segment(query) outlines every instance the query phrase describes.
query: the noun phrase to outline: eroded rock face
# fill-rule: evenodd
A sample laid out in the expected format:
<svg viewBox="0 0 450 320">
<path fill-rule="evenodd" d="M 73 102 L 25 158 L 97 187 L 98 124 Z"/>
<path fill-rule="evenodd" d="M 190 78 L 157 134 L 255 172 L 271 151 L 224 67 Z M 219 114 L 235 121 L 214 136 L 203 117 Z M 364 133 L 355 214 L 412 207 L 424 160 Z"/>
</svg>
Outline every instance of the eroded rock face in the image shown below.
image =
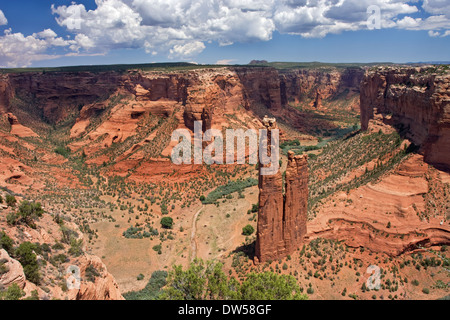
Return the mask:
<svg viewBox="0 0 450 320">
<path fill-rule="evenodd" d="M 10 257 L 4 249 L 0 249 L 0 265 L 4 269 L 5 273 L 1 274 L 0 272 L 0 285 L 6 288 L 15 283 L 22 289 L 25 287 L 25 283 L 26 279 L 24 273 L 23 268 L 20 262 Z"/>
<path fill-rule="evenodd" d="M 382 122 L 396 127 L 403 132 L 415 144 L 421 147 L 425 161 L 444 168 L 450 171 L 450 74 L 445 70 L 441 70 L 430 67 L 380 67 L 375 70 L 368 70 L 361 84 L 360 106 L 361 110 L 361 126 L 363 130 L 369 129 L 371 122 Z"/>
<path fill-rule="evenodd" d="M 343 70 L 336 70 L 304 69 L 298 69 L 280 73 L 281 102 L 283 105 L 289 102 L 296 102 L 304 100 L 313 100 L 316 107 L 320 106 L 321 100 L 324 99 L 334 98 L 339 92 L 350 91 L 348 90 L 358 91 L 362 79 L 364 75 L 363 69 L 359 68 L 350 68 Z"/>
<path fill-rule="evenodd" d="M 93 267 L 99 274 L 99 276 L 95 278 L 94 282 L 87 281 L 82 283 L 79 290 L 74 289 L 69 292 L 69 298 L 76 300 L 124 300 L 121 294 L 117 283 L 113 276 L 107 271 L 105 266 L 98 256 L 86 255 L 79 260 L 81 273 L 86 278 L 87 271 L 85 270 L 89 267 Z"/>
<path fill-rule="evenodd" d="M 0 113 L 5 112 L 6 112 L 10 102 L 10 100 L 13 95 L 13 94 L 9 80 L 9 77 L 6 75 L 2 75 L 0 78 Z"/>
<path fill-rule="evenodd" d="M 287 253 L 290 253 L 297 249 L 302 242 L 307 230 L 307 214 L 308 192 L 308 172 L 307 155 L 295 155 L 291 152 L 289 152 L 288 161 L 285 178 L 286 182 L 285 201 L 283 223 L 284 242 Z"/>
<path fill-rule="evenodd" d="M 306 231 L 308 188 L 307 183 L 308 179 L 307 162 L 307 155 L 298 155 L 290 151 L 286 173 L 285 194 L 283 196 L 283 181 L 281 173 L 279 169 L 276 174 L 270 175 L 259 175 L 259 208 L 257 232 L 257 236 L 255 250 L 256 261 L 263 262 L 278 259 L 286 256 L 298 248 L 303 241 Z M 271 136 L 270 131 L 276 128 L 276 124 L 267 124 L 263 122 L 268 130 L 268 138 L 270 143 Z M 260 171 L 264 166 L 260 164 Z"/>
</svg>

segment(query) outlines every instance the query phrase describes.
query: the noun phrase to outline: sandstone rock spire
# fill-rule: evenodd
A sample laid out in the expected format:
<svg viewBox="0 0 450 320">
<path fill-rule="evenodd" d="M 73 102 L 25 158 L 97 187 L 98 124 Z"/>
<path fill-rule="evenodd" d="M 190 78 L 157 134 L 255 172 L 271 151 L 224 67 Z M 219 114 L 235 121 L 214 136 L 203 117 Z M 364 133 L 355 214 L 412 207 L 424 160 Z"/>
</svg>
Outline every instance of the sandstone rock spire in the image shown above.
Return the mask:
<svg viewBox="0 0 450 320">
<path fill-rule="evenodd" d="M 283 195 L 283 182 L 282 175 L 280 171 L 272 175 L 259 175 L 259 210 L 257 232 L 257 236 L 255 248 L 255 261 L 263 262 L 278 259 L 291 253 L 299 247 L 306 233 L 308 186 L 307 155 L 296 155 L 292 152 L 289 152 L 287 170 L 286 169 L 285 195 Z M 263 123 L 268 131 L 268 146 L 271 146 L 271 131 L 276 128 L 276 122 L 272 119 L 265 117 Z M 260 172 L 262 166 L 260 163 Z"/>
</svg>

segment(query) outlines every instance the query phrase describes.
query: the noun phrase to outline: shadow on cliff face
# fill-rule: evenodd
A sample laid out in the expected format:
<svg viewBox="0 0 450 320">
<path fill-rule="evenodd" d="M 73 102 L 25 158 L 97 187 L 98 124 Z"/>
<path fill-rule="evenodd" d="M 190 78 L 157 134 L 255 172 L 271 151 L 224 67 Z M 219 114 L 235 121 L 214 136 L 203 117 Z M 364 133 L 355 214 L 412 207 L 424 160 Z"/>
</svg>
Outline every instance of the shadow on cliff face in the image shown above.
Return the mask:
<svg viewBox="0 0 450 320">
<path fill-rule="evenodd" d="M 250 243 L 246 244 L 244 244 L 236 248 L 232 253 L 237 254 L 241 253 L 245 256 L 252 260 L 254 259 L 255 255 L 255 248 L 256 240 L 255 240 Z"/>
</svg>

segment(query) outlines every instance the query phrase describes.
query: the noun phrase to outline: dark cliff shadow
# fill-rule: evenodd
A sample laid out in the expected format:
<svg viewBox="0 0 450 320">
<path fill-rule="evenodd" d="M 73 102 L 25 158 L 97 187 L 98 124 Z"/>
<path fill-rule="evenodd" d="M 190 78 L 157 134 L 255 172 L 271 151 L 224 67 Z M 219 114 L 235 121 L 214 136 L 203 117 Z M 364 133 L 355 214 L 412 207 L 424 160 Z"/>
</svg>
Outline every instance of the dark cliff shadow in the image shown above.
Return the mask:
<svg viewBox="0 0 450 320">
<path fill-rule="evenodd" d="M 255 240 L 248 244 L 244 244 L 236 248 L 232 253 L 236 254 L 241 253 L 245 256 L 252 260 L 254 259 L 255 255 L 255 248 L 256 240 Z"/>
</svg>

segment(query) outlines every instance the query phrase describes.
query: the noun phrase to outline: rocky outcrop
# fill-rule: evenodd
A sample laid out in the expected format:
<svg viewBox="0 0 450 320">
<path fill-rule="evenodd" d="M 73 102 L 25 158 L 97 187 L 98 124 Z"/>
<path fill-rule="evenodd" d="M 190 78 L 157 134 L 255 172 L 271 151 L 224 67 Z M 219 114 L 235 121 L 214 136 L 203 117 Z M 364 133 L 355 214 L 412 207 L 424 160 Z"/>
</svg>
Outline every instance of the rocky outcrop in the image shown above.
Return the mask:
<svg viewBox="0 0 450 320">
<path fill-rule="evenodd" d="M 12 259 L 4 249 L 0 249 L 0 268 L 3 272 L 0 273 L 0 286 L 6 288 L 15 283 L 22 289 L 25 287 L 26 278 L 25 277 L 23 268 L 19 261 Z"/>
<path fill-rule="evenodd" d="M 257 236 L 255 250 L 256 261 L 263 262 L 278 259 L 286 256 L 296 250 L 301 244 L 306 233 L 307 210 L 308 188 L 307 155 L 296 155 L 290 152 L 288 158 L 288 163 L 286 172 L 285 195 L 283 195 L 283 181 L 281 173 L 279 169 L 274 175 L 259 175 L 259 207 L 257 231 Z M 268 125 L 264 123 L 268 131 L 268 146 L 270 146 L 271 136 L 271 130 L 276 129 L 276 125 Z M 260 172 L 264 165 L 260 164 Z"/>
<path fill-rule="evenodd" d="M 87 275 L 87 268 L 93 268 L 98 274 L 94 281 L 83 281 L 81 284 L 80 289 L 74 289 L 69 292 L 69 297 L 74 300 L 124 300 L 121 294 L 117 283 L 113 276 L 106 270 L 106 267 L 98 256 L 85 255 L 79 262 L 81 271 L 82 278 L 86 279 Z"/>
<path fill-rule="evenodd" d="M 424 155 L 425 161 L 450 171 L 450 73 L 446 70 L 445 66 L 437 67 L 380 67 L 374 70 L 367 71 L 361 85 L 360 107 L 361 111 L 361 128 L 366 131 L 372 123 L 380 122 L 394 126 L 416 145 L 421 146 L 420 150 Z"/>
<path fill-rule="evenodd" d="M 11 113 L 7 113 L 6 116 L 9 123 L 11 129 L 10 132 L 12 134 L 21 137 L 37 137 L 38 135 L 33 131 L 29 128 L 19 123 L 19 122 L 16 116 Z"/>
</svg>

